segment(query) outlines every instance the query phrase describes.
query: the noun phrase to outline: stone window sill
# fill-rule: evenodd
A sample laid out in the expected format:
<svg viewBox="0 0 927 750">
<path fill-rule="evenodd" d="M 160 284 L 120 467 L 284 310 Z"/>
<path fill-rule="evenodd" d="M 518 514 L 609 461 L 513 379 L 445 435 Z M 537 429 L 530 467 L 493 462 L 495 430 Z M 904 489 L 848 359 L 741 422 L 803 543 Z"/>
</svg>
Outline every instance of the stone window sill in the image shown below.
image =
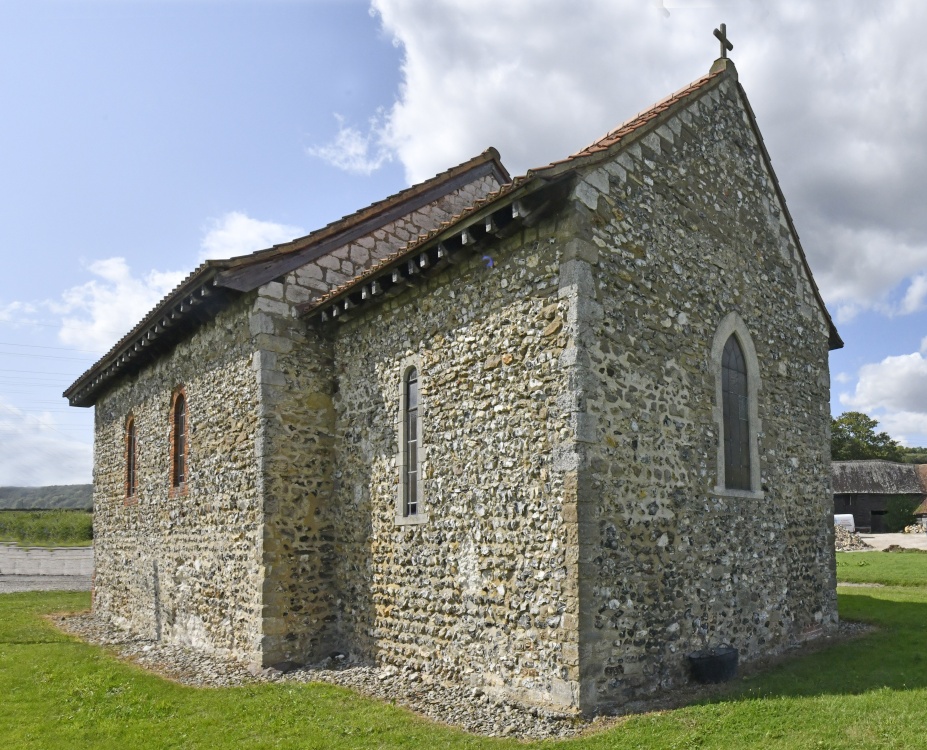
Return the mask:
<svg viewBox="0 0 927 750">
<path fill-rule="evenodd" d="M 757 491 L 738 489 L 728 489 L 721 487 L 714 487 L 713 494 L 720 497 L 745 499 L 750 500 L 763 500 L 766 494 L 761 490 Z"/>
<path fill-rule="evenodd" d="M 427 512 L 414 515 L 406 516 L 395 516 L 395 522 L 397 526 L 408 526 L 419 525 L 427 523 L 429 519 Z"/>
</svg>

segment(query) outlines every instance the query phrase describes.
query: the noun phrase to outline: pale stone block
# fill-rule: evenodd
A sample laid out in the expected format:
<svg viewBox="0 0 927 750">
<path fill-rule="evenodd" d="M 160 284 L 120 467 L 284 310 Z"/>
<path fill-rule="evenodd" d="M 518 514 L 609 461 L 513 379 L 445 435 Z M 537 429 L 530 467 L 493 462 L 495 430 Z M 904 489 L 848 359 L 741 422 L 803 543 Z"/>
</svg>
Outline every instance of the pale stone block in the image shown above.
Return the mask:
<svg viewBox="0 0 927 750">
<path fill-rule="evenodd" d="M 625 184 L 627 181 L 627 170 L 617 161 L 611 161 L 604 168 L 620 182 L 618 183 Z"/>
<path fill-rule="evenodd" d="M 588 262 L 580 259 L 566 261 L 560 265 L 559 294 L 560 298 L 573 298 L 582 296 L 593 297 L 597 294 L 592 268 Z M 570 243 L 581 242 L 577 240 Z"/>
<path fill-rule="evenodd" d="M 287 287 L 286 294 L 286 300 L 293 304 L 300 304 L 309 300 L 312 295 L 311 294 L 310 290 L 300 286 L 291 285 Z"/>
<path fill-rule="evenodd" d="M 674 144 L 675 140 L 674 134 L 672 129 L 665 123 L 658 127 L 654 132 L 662 138 L 669 142 L 669 144 Z"/>
<path fill-rule="evenodd" d="M 559 472 L 563 472 L 576 471 L 580 466 L 580 456 L 576 449 L 576 445 L 573 441 L 562 443 L 552 446 L 552 470 Z"/>
<path fill-rule="evenodd" d="M 274 321 L 271 316 L 264 313 L 259 312 L 251 315 L 249 321 L 249 327 L 252 336 L 264 333 L 273 333 L 275 329 L 274 325 Z"/>
<path fill-rule="evenodd" d="M 659 136 L 656 132 L 649 132 L 641 141 L 658 155 L 662 153 L 662 145 Z"/>
<path fill-rule="evenodd" d="M 316 262 L 311 262 L 299 268 L 296 272 L 299 279 L 304 282 L 308 279 L 323 279 L 323 270 Z"/>
<path fill-rule="evenodd" d="M 584 180 L 602 193 L 607 195 L 610 191 L 610 184 L 608 172 L 603 168 L 598 168 L 586 174 Z"/>
<path fill-rule="evenodd" d="M 292 314 L 292 309 L 290 305 L 285 302 L 274 300 L 259 296 L 254 305 L 254 309 L 259 312 L 265 312 L 284 317 L 290 317 Z"/>
<path fill-rule="evenodd" d="M 600 192 L 586 182 L 580 181 L 576 186 L 574 190 L 575 197 L 592 210 L 597 209 Z"/>
<path fill-rule="evenodd" d="M 572 415 L 572 426 L 574 430 L 575 438 L 578 442 L 591 443 L 596 443 L 600 440 L 595 415 L 583 412 L 577 412 Z"/>
<path fill-rule="evenodd" d="M 268 297 L 275 300 L 283 300 L 284 288 L 282 283 L 275 281 L 269 282 L 260 287 L 258 294 L 263 297 Z"/>
<path fill-rule="evenodd" d="M 269 352 L 279 354 L 286 354 L 293 350 L 294 344 L 293 340 L 287 337 L 270 334 L 261 334 L 255 337 L 255 341 L 256 345 Z"/>
<path fill-rule="evenodd" d="M 574 681 L 568 681 L 555 677 L 551 679 L 551 698 L 554 703 L 564 707 L 575 708 L 579 708 L 579 684 Z"/>
</svg>

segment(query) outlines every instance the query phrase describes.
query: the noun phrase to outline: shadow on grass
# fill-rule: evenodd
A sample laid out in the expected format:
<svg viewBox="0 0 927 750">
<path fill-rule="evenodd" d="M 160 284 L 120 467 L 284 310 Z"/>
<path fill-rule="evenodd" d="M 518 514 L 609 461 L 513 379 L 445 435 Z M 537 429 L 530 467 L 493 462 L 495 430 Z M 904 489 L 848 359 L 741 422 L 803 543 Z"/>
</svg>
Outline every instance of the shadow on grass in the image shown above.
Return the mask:
<svg viewBox="0 0 927 750">
<path fill-rule="evenodd" d="M 878 630 L 866 636 L 834 645 L 813 654 L 787 661 L 768 671 L 750 676 L 724 696 L 719 696 L 720 701 L 762 697 L 806 697 L 830 695 L 857 695 L 881 689 L 904 690 L 927 688 L 927 636 L 923 628 L 927 620 L 927 591 L 900 591 L 896 589 L 884 589 L 879 594 L 842 592 L 839 596 L 841 618 L 851 621 L 859 621 L 878 626 Z"/>
</svg>

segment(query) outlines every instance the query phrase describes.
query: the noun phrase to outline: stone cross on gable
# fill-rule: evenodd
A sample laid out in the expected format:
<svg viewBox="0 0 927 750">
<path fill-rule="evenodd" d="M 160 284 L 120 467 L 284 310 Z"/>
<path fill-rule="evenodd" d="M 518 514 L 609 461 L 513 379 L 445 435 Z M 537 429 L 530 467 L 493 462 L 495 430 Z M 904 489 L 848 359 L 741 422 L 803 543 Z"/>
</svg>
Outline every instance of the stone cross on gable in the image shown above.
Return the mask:
<svg viewBox="0 0 927 750">
<path fill-rule="evenodd" d="M 727 39 L 726 30 L 726 24 L 720 24 L 720 29 L 715 29 L 713 33 L 716 38 L 720 41 L 721 47 L 721 58 L 727 58 L 727 51 L 733 50 L 733 44 Z"/>
</svg>

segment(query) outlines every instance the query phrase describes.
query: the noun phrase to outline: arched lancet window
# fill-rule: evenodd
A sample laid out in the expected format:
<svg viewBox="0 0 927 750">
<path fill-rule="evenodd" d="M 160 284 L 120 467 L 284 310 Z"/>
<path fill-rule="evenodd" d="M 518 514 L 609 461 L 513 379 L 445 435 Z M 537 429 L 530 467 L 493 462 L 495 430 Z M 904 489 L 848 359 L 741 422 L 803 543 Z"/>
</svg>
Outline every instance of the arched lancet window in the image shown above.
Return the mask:
<svg viewBox="0 0 927 750">
<path fill-rule="evenodd" d="M 736 337 L 732 334 L 725 344 L 722 357 L 722 384 L 725 485 L 727 489 L 751 490 L 749 394 L 747 367 L 742 349 Z"/>
<path fill-rule="evenodd" d="M 711 350 L 711 367 L 715 377 L 715 395 L 712 413 L 717 432 L 717 471 L 714 490 L 718 494 L 759 499 L 763 497 L 760 467 L 760 444 L 761 424 L 759 416 L 759 395 L 762 389 L 760 365 L 749 329 L 738 313 L 732 311 L 722 319 L 715 332 Z"/>
<path fill-rule="evenodd" d="M 137 485 L 137 431 L 134 416 L 129 415 L 126 424 L 125 434 L 126 446 L 126 498 L 132 498 L 136 495 Z"/>
<path fill-rule="evenodd" d="M 402 478 L 403 506 L 403 517 L 417 516 L 419 508 L 418 486 L 419 472 L 419 451 L 420 441 L 418 432 L 419 390 L 418 372 L 416 368 L 411 368 L 406 375 L 404 387 L 405 392 L 403 421 L 405 428 L 403 451 L 404 455 Z"/>
<path fill-rule="evenodd" d="M 174 397 L 171 414 L 171 477 L 172 487 L 177 488 L 184 487 L 186 480 L 187 442 L 187 408 L 185 395 L 183 391 L 178 391 Z"/>
</svg>

